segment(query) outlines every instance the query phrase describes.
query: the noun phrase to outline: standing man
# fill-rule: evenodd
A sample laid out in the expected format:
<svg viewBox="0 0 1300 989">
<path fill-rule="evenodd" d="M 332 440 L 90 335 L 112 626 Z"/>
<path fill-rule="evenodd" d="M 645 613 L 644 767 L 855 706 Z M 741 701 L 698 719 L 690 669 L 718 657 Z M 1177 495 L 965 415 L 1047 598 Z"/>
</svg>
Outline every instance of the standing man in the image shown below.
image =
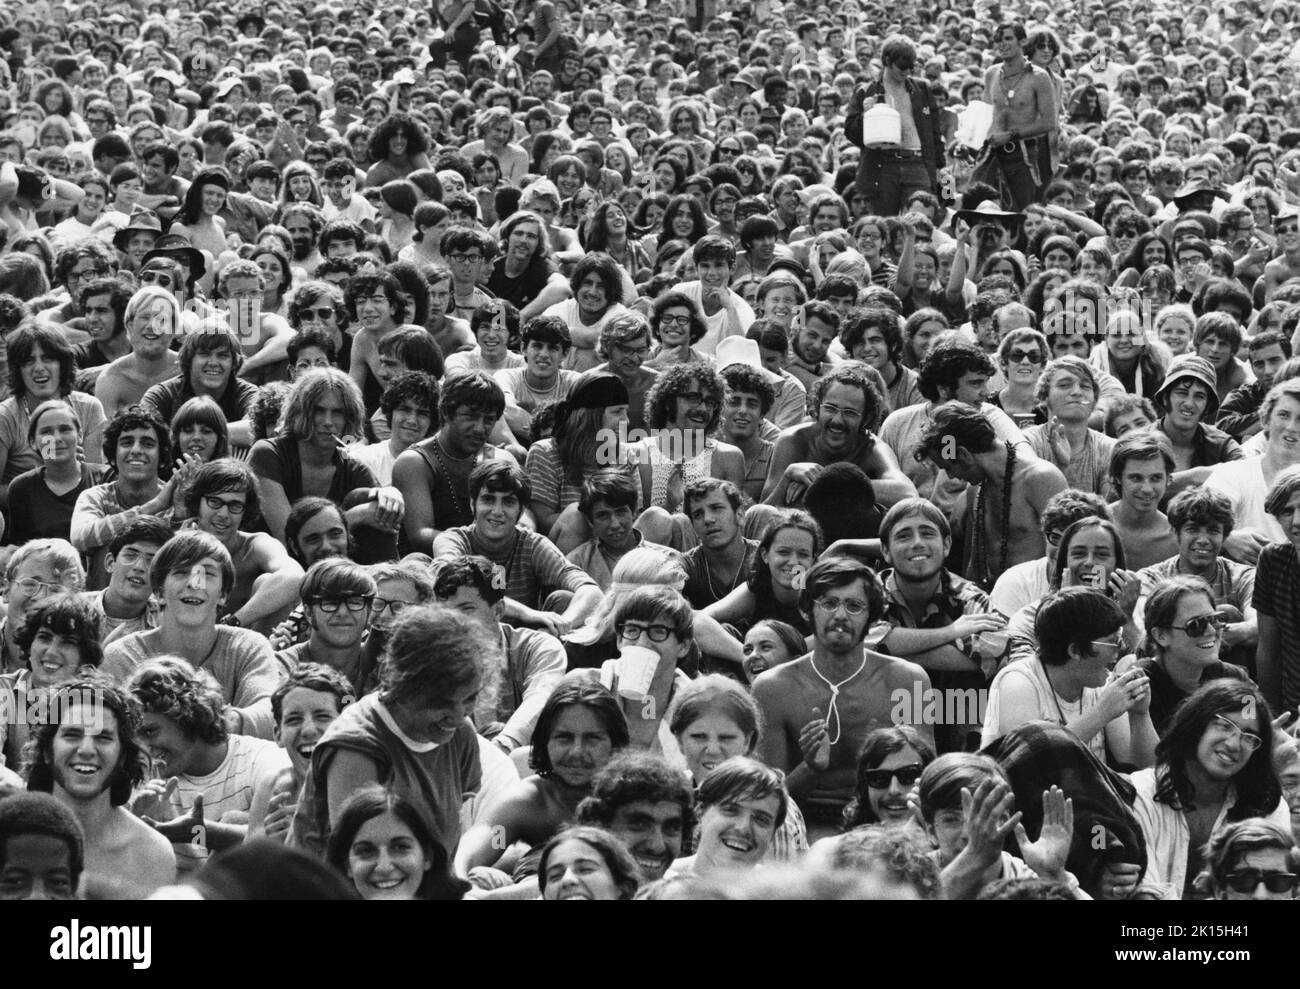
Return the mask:
<svg viewBox="0 0 1300 989">
<path fill-rule="evenodd" d="M 933 193 L 937 188 L 937 172 L 945 165 L 940 105 L 924 80 L 910 75 L 917 61 L 913 43 L 904 35 L 893 35 L 886 39 L 881 51 L 883 73 L 879 80 L 858 86 L 850 103 L 844 133 L 849 141 L 863 150 L 858 167 L 856 187 L 868 200 L 870 213 L 882 216 L 896 216 L 913 193 L 921 190 Z M 863 117 L 866 110 L 881 100 L 900 114 L 900 143 L 864 145 Z"/>
<path fill-rule="evenodd" d="M 985 73 L 985 94 L 994 106 L 993 126 L 971 180 L 987 181 L 1000 189 L 1003 206 L 1021 211 L 1038 198 L 1041 190 L 1051 179 L 1050 140 L 1058 125 L 1055 89 L 1049 72 L 1028 62 L 1022 49 L 1028 36 L 1022 23 L 999 23 L 994 32 L 995 53 L 1001 60 Z"/>
</svg>

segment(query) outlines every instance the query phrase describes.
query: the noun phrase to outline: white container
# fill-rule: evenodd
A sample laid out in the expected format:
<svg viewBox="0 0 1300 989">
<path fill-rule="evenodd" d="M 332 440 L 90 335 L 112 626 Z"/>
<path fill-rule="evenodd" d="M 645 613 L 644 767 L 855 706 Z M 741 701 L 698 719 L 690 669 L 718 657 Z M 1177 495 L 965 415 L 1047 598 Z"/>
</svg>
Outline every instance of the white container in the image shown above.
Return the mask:
<svg viewBox="0 0 1300 989">
<path fill-rule="evenodd" d="M 885 104 L 879 102 L 863 115 L 863 145 L 868 147 L 876 144 L 901 145 L 901 117 L 897 111 Z"/>
<path fill-rule="evenodd" d="M 632 703 L 640 702 L 650 691 L 651 686 L 661 660 L 659 653 L 649 648 L 633 645 L 622 646 L 617 662 L 618 694 Z"/>
<path fill-rule="evenodd" d="M 994 107 L 989 103 L 977 100 L 972 102 L 960 111 L 958 126 L 955 137 L 958 143 L 978 149 L 983 147 L 992 128 Z"/>
</svg>

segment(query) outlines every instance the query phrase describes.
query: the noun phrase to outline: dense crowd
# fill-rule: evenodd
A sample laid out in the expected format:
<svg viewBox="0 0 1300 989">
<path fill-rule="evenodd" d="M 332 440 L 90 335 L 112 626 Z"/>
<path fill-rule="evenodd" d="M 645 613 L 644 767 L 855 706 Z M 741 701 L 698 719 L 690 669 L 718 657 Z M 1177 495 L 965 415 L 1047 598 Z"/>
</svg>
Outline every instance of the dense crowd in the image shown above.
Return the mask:
<svg viewBox="0 0 1300 989">
<path fill-rule="evenodd" d="M 0 10 L 0 494 L 4 572 L 0 656 L 0 898 L 700 899 L 704 898 L 1293 899 L 1300 879 L 1300 743 L 1287 729 L 1300 701 L 1300 285 L 1300 10 L 1295 3 L 1029 2 L 894 7 L 855 0 L 652 0 L 639 4 L 436 0 L 428 10 L 385 3 L 37 2 Z"/>
</svg>

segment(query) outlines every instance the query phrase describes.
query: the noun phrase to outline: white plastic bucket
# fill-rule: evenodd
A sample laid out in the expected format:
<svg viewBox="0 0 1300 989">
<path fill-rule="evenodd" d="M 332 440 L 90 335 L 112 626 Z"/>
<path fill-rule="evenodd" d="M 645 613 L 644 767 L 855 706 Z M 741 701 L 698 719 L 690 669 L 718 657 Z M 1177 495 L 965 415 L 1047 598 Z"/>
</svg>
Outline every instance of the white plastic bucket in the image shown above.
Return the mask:
<svg viewBox="0 0 1300 989">
<path fill-rule="evenodd" d="M 897 111 L 885 104 L 877 104 L 865 113 L 863 119 L 863 145 L 868 146 L 876 144 L 884 144 L 897 145 L 901 144 L 901 117 Z"/>
<path fill-rule="evenodd" d="M 957 142 L 976 149 L 983 147 L 992 128 L 993 118 L 993 106 L 987 102 L 975 100 L 960 111 L 958 127 L 955 135 Z"/>
</svg>

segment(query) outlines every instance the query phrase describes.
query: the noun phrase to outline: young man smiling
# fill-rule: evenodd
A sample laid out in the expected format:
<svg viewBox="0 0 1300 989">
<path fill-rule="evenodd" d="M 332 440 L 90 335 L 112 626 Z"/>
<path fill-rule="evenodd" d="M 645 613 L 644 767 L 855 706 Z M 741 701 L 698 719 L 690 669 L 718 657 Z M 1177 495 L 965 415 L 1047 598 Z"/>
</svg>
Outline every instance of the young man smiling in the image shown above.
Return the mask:
<svg viewBox="0 0 1300 989">
<path fill-rule="evenodd" d="M 1246 343 L 1251 369 L 1256 380 L 1237 387 L 1224 400 L 1217 412 L 1216 426 L 1241 443 L 1262 430 L 1262 425 L 1259 420 L 1259 409 L 1263 399 L 1271 387 L 1276 374 L 1292 355 L 1291 340 L 1282 332 L 1269 330 L 1257 334 Z"/>
<path fill-rule="evenodd" d="M 569 329 L 562 317 L 543 314 L 524 323 L 521 338 L 524 366 L 496 371 L 493 376 L 505 396 L 505 419 L 515 437 L 526 439 L 529 435 L 532 415 L 541 404 L 563 401 L 578 376 L 578 372 L 561 367 L 573 347 Z"/>
<path fill-rule="evenodd" d="M 474 523 L 443 531 L 433 542 L 434 559 L 464 555 L 484 556 L 498 568 L 495 579 L 503 584 L 506 597 L 503 618 L 513 624 L 540 625 L 560 637 L 576 627 L 601 604 L 603 596 L 596 582 L 563 557 L 555 546 L 533 530 L 520 527 L 518 523 L 531 495 L 531 487 L 525 474 L 513 460 L 488 460 L 475 467 L 469 478 L 469 494 L 474 513 Z"/>
<path fill-rule="evenodd" d="M 1109 507 L 1113 521 L 1123 540 L 1127 567 L 1136 570 L 1158 563 L 1177 552 L 1178 542 L 1166 516 L 1160 511 L 1173 469 L 1173 457 L 1162 435 L 1154 430 L 1132 431 L 1116 442 L 1110 459 L 1109 472 L 1112 489 L 1119 497 Z"/>
<path fill-rule="evenodd" d="M 140 516 L 130 521 L 108 545 L 104 563 L 109 579 L 108 586 L 102 590 L 84 592 L 83 598 L 100 616 L 101 644 L 107 644 L 110 639 L 156 627 L 158 620 L 158 608 L 153 601 L 149 573 L 153 558 L 173 534 L 170 524 L 154 516 Z"/>
</svg>

